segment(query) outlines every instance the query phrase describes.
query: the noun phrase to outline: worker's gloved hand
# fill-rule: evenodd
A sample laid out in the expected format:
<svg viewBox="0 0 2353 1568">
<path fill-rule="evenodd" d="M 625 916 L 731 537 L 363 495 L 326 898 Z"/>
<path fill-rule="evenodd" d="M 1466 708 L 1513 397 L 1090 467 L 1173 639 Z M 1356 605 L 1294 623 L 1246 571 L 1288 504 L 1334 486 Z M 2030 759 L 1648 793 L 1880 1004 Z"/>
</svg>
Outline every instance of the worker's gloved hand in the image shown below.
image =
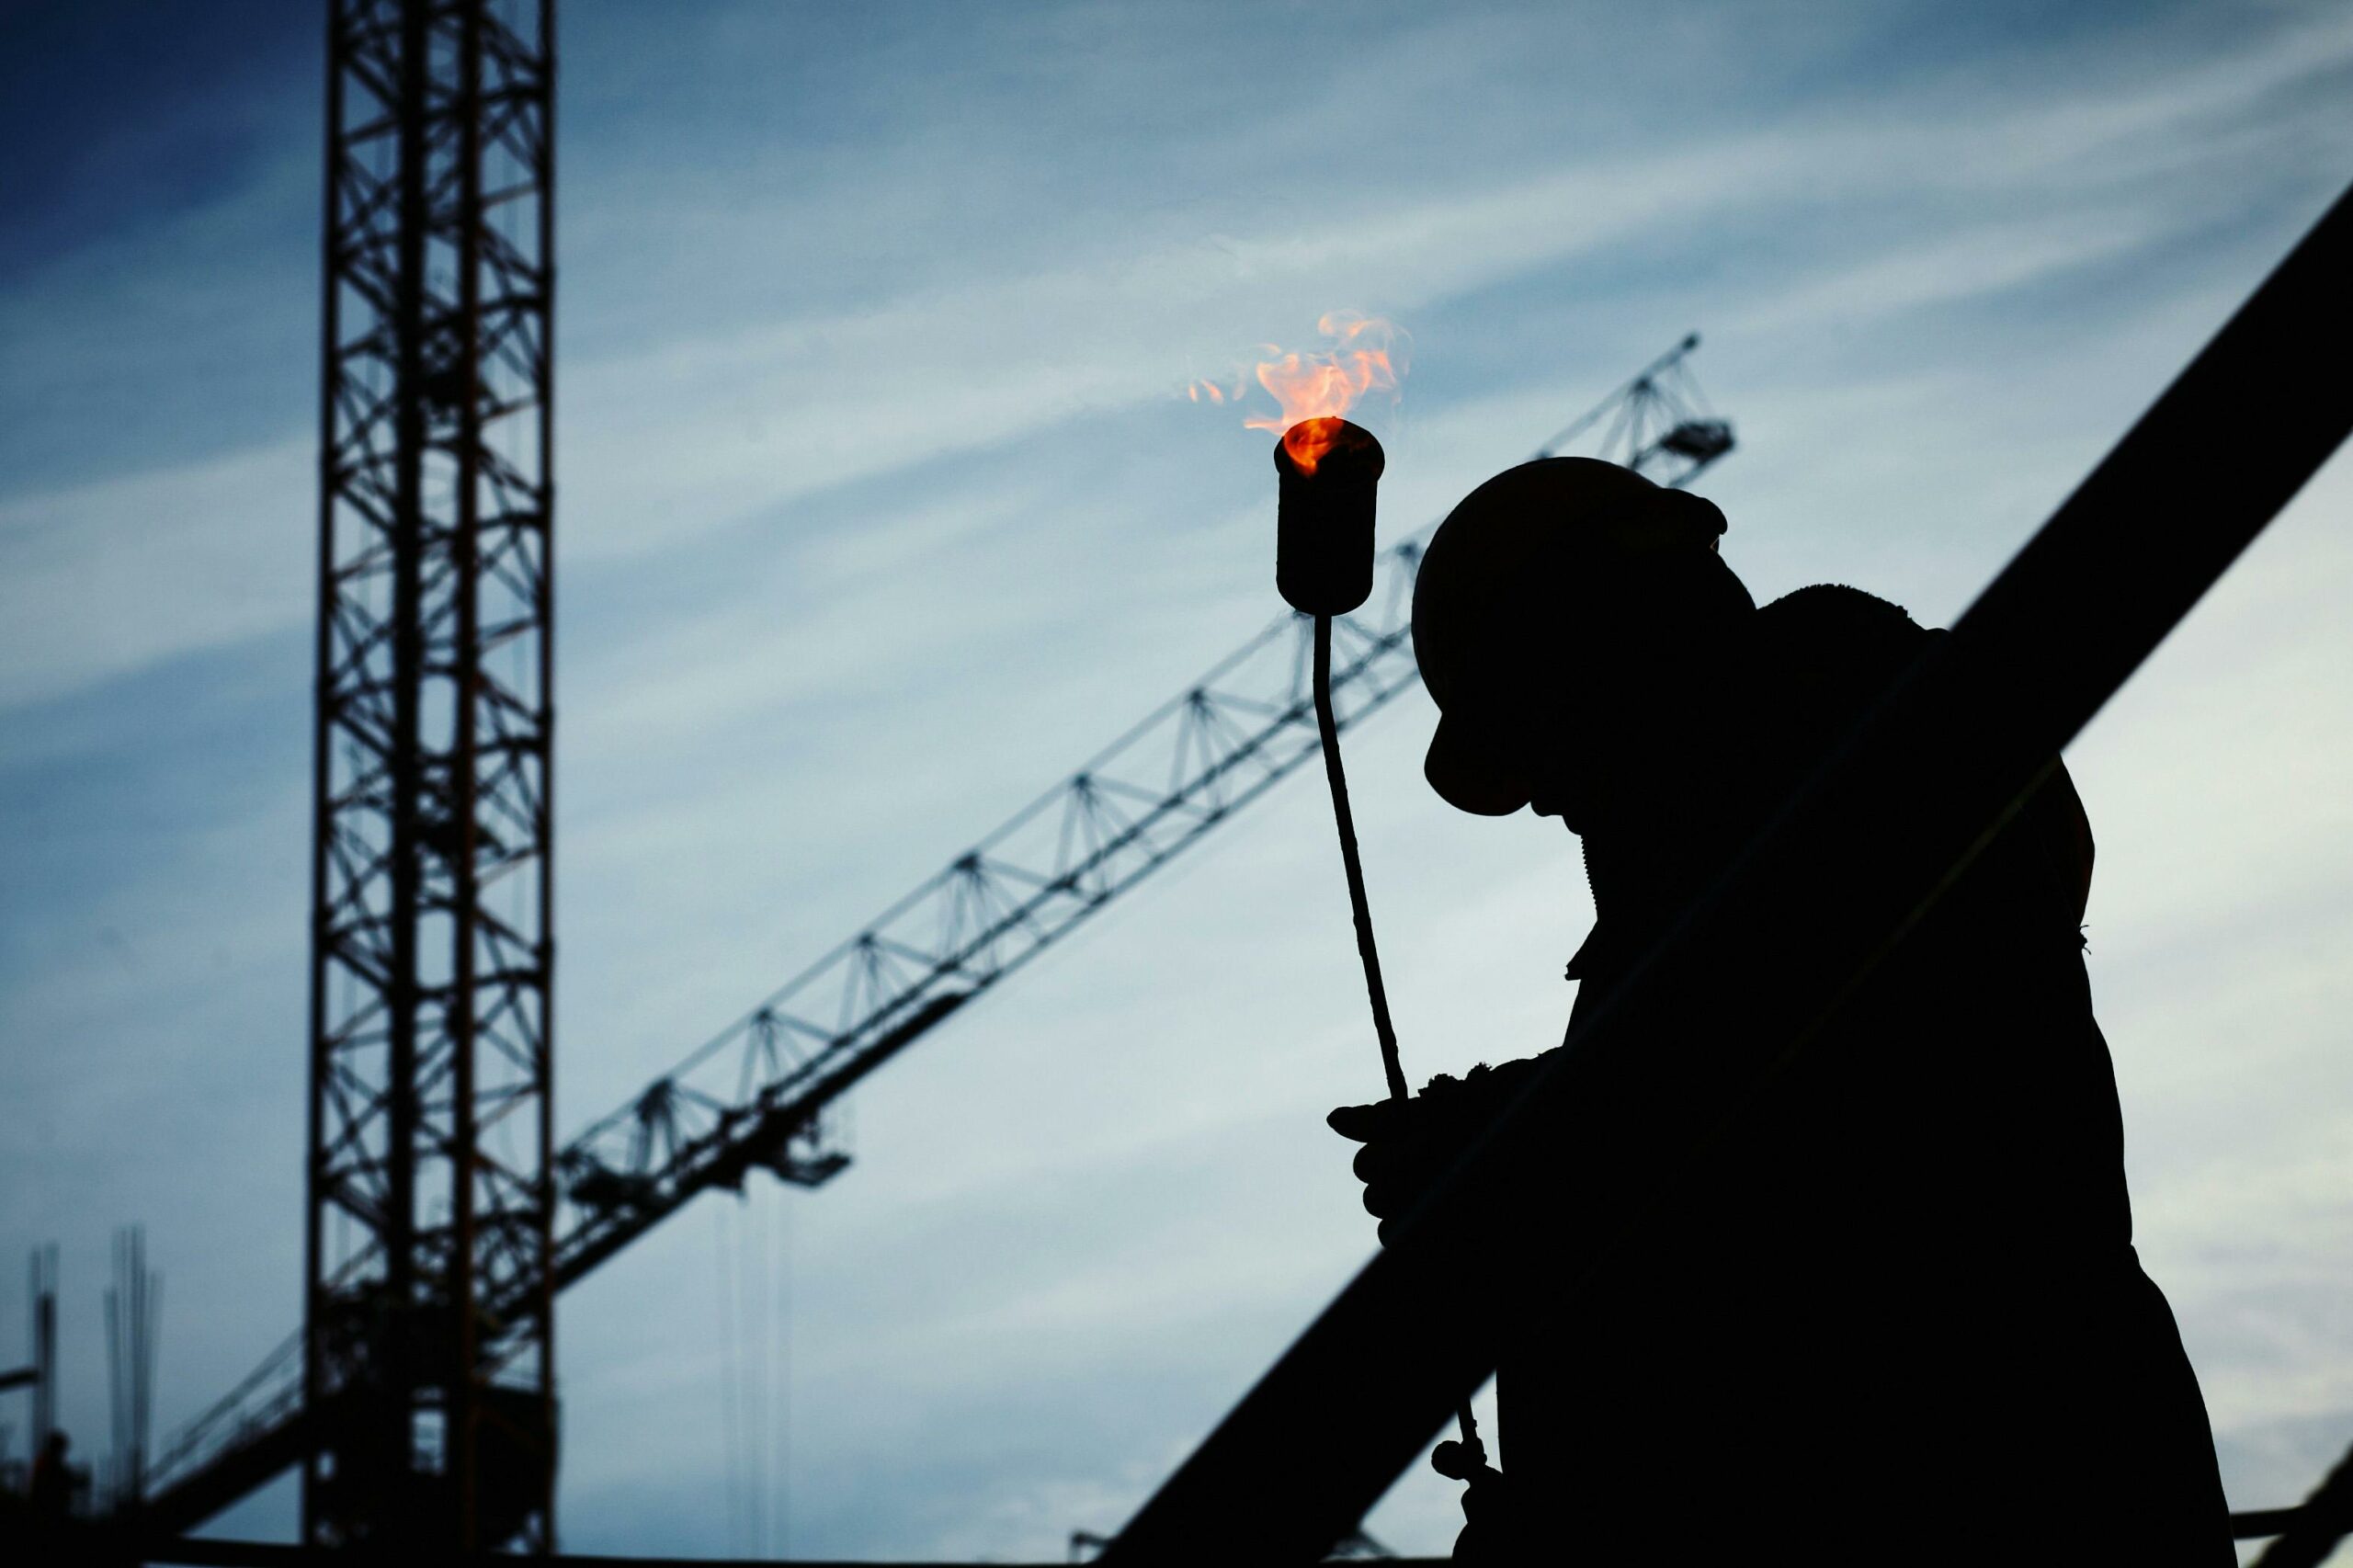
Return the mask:
<svg viewBox="0 0 2353 1568">
<path fill-rule="evenodd" d="M 1461 1564 L 1526 1564 L 1544 1560 L 1549 1554 L 1542 1552 L 1543 1540 L 1520 1493 L 1499 1470 L 1483 1464 L 1470 1477 L 1461 1501 L 1467 1524 L 1457 1539 L 1450 1560 Z"/>
<path fill-rule="evenodd" d="M 1519 1060 L 1493 1068 L 1482 1063 L 1461 1081 L 1441 1074 L 1413 1099 L 1337 1108 L 1328 1115 L 1327 1123 L 1336 1132 L 1366 1145 L 1357 1153 L 1352 1169 L 1365 1185 L 1364 1208 L 1381 1221 L 1379 1239 L 1387 1244 L 1391 1222 L 1412 1209 L 1434 1179 L 1451 1167 L 1467 1145 L 1517 1094 L 1536 1063 Z"/>
</svg>

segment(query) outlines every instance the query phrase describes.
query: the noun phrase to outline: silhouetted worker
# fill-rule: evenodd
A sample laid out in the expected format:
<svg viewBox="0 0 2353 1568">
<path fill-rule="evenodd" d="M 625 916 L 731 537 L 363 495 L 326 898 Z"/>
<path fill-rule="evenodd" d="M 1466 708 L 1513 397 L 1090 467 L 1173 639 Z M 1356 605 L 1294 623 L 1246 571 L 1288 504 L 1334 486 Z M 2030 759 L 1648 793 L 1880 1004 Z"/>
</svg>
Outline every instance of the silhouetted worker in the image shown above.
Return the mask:
<svg viewBox="0 0 2353 1568">
<path fill-rule="evenodd" d="M 68 1517 L 71 1501 L 71 1478 L 66 1462 L 71 1442 L 63 1430 L 52 1429 L 34 1458 L 28 1485 L 29 1508 L 37 1528 L 61 1524 Z"/>
<path fill-rule="evenodd" d="M 1548 1221 L 1558 1170 L 1519 1167 L 1480 1236 L 1495 1271 L 1461 1310 L 1497 1314 L 1506 1344 L 1498 1376 L 1501 1478 L 1473 1483 L 1460 1556 L 1498 1561 L 1729 1562 L 1787 1550 L 1815 1561 L 2230 1564 L 2234 1560 L 2205 1408 L 2168 1308 L 2132 1250 L 2114 1072 L 2091 1008 L 2080 937 L 2093 858 L 2088 823 L 2062 767 L 1708 1160 L 1699 1194 L 1670 1204 L 1580 1297 L 1558 1285 L 1577 1240 Z M 1557 815 L 1582 841 L 1597 921 L 1567 969 L 1586 1015 L 1932 638 L 1896 607 L 1847 586 L 1812 586 L 1759 608 L 1715 550 L 1724 521 L 1714 505 L 1594 460 L 1552 459 L 1506 472 L 1468 496 L 1429 541 L 1414 596 L 1415 652 L 1441 716 L 1425 769 L 1438 794 L 1467 812 Z M 1435 1085 L 1414 1101 L 1337 1109 L 1373 1214 L 1399 1215 L 1529 1071 L 1524 1061 Z M 1892 800 L 1852 832 L 1859 856 L 1938 809 L 1935 800 Z M 1722 1039 L 1740 1038 L 1742 997 L 1708 999 Z M 1790 885 L 1781 915 L 1804 930 L 1814 887 Z M 1607 1107 L 1566 1136 L 1607 1151 Z"/>
</svg>

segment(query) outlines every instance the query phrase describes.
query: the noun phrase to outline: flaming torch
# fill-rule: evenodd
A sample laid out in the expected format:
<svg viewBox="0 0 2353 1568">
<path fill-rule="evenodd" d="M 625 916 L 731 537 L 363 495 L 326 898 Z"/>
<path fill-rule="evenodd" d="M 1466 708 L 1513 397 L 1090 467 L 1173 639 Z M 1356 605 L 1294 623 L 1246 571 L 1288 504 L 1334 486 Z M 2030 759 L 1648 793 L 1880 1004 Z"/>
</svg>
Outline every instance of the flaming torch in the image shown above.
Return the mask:
<svg viewBox="0 0 2353 1568">
<path fill-rule="evenodd" d="M 1336 415 L 1306 419 L 1288 427 L 1272 454 L 1279 476 L 1277 587 L 1294 609 L 1315 617 L 1326 636 L 1330 618 L 1357 608 L 1370 595 L 1374 573 L 1376 487 L 1385 466 L 1385 453 L 1374 437 L 1361 426 Z"/>
<path fill-rule="evenodd" d="M 1353 610 L 1367 598 L 1372 585 L 1377 483 L 1385 466 L 1385 453 L 1369 431 L 1334 415 L 1305 419 L 1286 430 L 1272 454 L 1279 476 L 1277 586 L 1292 608 L 1313 618 L 1313 694 L 1320 740 L 1335 811 L 1359 951 L 1390 1096 L 1399 1101 L 1409 1097 L 1380 967 L 1339 746 L 1330 679 L 1333 617 Z"/>
<path fill-rule="evenodd" d="M 1276 584 L 1286 602 L 1313 619 L 1313 699 L 1341 850 L 1358 946 L 1389 1095 L 1394 1102 L 1410 1098 L 1382 978 L 1339 744 L 1331 686 L 1332 621 L 1364 603 L 1374 582 L 1376 487 L 1385 467 L 1385 453 L 1370 432 L 1340 415 L 1368 390 L 1395 391 L 1403 367 L 1395 331 L 1378 320 L 1335 313 L 1318 324 L 1338 347 L 1324 355 L 1285 355 L 1257 366 L 1257 380 L 1284 406 L 1281 419 L 1249 418 L 1247 426 L 1280 430 L 1272 456 L 1279 478 Z M 1432 1457 L 1436 1468 L 1454 1480 L 1468 1480 L 1483 1471 L 1486 1457 L 1469 1400 L 1459 1408 L 1460 1442 L 1441 1444 Z M 1213 384 L 1204 383 L 1213 403 L 1228 401 Z"/>
</svg>

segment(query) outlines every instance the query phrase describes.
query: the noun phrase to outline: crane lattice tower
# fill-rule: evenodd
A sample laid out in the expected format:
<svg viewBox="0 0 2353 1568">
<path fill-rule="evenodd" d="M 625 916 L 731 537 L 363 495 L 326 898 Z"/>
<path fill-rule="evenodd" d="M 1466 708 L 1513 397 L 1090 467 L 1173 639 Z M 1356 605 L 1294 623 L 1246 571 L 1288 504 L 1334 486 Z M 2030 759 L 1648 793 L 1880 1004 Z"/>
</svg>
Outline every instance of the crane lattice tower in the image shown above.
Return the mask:
<svg viewBox="0 0 2353 1568">
<path fill-rule="evenodd" d="M 329 35 L 303 1408 L 314 1430 L 302 1473 L 302 1535 L 310 1543 L 455 1546 L 551 1540 L 554 1419 L 550 1290 L 551 1014 L 551 836 L 552 30 L 551 0 L 335 0 Z"/>
</svg>

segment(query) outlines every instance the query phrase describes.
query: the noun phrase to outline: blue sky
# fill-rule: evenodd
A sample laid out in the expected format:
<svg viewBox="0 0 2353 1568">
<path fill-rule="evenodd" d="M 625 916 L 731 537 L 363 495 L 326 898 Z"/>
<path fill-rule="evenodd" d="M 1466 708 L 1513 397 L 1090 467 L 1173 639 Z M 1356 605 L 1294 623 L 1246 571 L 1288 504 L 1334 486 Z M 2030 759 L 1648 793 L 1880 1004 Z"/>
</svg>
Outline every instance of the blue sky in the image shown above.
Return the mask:
<svg viewBox="0 0 2353 1568">
<path fill-rule="evenodd" d="M 1707 334 L 1697 370 L 1743 445 L 1703 485 L 1733 518 L 1726 555 L 1762 597 L 1822 579 L 1853 582 L 1948 622 L 2353 172 L 2353 16 L 2331 5 L 1938 6 L 573 6 L 563 14 L 559 169 L 560 1135 L 603 1112 L 1187 680 L 1272 613 L 1265 441 L 1180 390 L 1338 306 L 1391 314 L 1415 337 L 1382 504 L 1399 531 L 1442 510 L 1690 327 Z M 0 16 L 0 1257 L 63 1244 L 68 1422 L 86 1444 L 104 1433 L 98 1305 L 109 1228 L 140 1219 L 168 1282 L 159 1402 L 166 1428 L 230 1385 L 298 1321 L 321 28 L 304 6 L 87 6 Z M 822 1192 L 705 1201 L 565 1299 L 563 1539 L 579 1550 L 721 1551 L 751 1544 L 722 1390 L 770 1385 L 769 1546 L 813 1555 L 1054 1557 L 1073 1528 L 1113 1528 L 1361 1260 L 1371 1240 L 1323 1109 L 1378 1090 L 1321 796 L 1293 784 L 859 1092 L 852 1171 Z M 2353 472 L 2338 459 L 2070 754 L 2102 844 L 2090 958 L 2125 1099 L 2142 1254 L 2174 1301 L 2214 1415 L 2234 1504 L 2289 1502 L 2352 1439 L 2353 1108 L 2340 1054 L 2353 993 L 2352 624 L 2341 614 Z M 1418 1075 L 1550 1044 L 1569 1000 L 1557 971 L 1588 918 L 1572 844 L 1547 824 L 1454 817 L 1417 780 L 1430 710 L 1416 695 L 1361 731 L 1349 758 L 1409 1067 Z M 775 1269 L 767 1376 L 722 1333 L 722 1267 Z M 1450 1536 L 1449 1487 L 1416 1474 L 1371 1520 L 1397 1546 L 1436 1551 Z M 269 1533 L 291 1517 L 283 1488 L 222 1521 Z M 24 1330 L 14 1291 L 0 1292 L 0 1345 Z"/>
</svg>

